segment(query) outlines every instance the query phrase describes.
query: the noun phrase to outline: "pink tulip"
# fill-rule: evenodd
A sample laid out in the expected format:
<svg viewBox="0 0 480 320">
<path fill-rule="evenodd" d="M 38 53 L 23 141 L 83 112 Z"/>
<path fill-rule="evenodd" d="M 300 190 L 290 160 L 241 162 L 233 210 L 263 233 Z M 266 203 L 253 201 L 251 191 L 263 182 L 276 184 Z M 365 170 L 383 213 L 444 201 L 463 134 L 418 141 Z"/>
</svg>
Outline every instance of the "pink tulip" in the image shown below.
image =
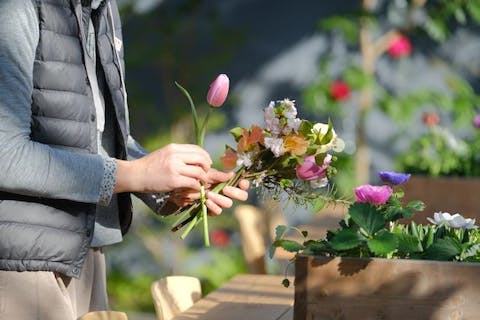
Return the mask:
<svg viewBox="0 0 480 320">
<path fill-rule="evenodd" d="M 225 101 L 227 97 L 229 89 L 229 80 L 228 76 L 224 74 L 220 74 L 211 84 L 207 96 L 207 101 L 211 106 L 216 107 L 220 107 Z"/>
<path fill-rule="evenodd" d="M 391 42 L 387 50 L 388 54 L 393 57 L 396 58 L 401 58 L 401 57 L 410 55 L 412 51 L 412 47 L 411 43 L 409 39 L 403 35 L 397 35 Z"/>
<path fill-rule="evenodd" d="M 367 184 L 355 188 L 356 202 L 365 203 L 369 203 L 375 205 L 381 205 L 386 203 L 390 197 L 393 191 L 391 187 L 386 185 L 380 186 L 374 186 Z"/>
<path fill-rule="evenodd" d="M 315 180 L 322 179 L 326 177 L 326 170 L 331 162 L 332 157 L 329 153 L 325 158 L 322 166 L 317 165 L 315 161 L 315 156 L 309 156 L 305 158 L 303 164 L 296 167 L 296 172 L 299 179 L 306 180 Z"/>
</svg>

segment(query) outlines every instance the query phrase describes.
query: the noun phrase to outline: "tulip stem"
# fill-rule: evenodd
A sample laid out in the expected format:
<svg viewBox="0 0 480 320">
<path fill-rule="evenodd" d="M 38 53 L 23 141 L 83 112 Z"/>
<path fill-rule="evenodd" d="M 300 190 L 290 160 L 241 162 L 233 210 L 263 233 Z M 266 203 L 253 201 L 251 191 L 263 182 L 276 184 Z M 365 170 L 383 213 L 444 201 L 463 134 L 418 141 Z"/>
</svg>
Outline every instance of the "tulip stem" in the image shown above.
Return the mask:
<svg viewBox="0 0 480 320">
<path fill-rule="evenodd" d="M 190 105 L 193 118 L 194 128 L 195 134 L 195 138 L 197 142 L 197 145 L 200 140 L 200 134 L 197 111 L 196 110 L 194 103 L 188 91 L 178 83 L 176 82 L 175 81 L 176 86 L 181 90 L 188 100 Z M 198 144 L 202 147 L 203 145 Z"/>
</svg>

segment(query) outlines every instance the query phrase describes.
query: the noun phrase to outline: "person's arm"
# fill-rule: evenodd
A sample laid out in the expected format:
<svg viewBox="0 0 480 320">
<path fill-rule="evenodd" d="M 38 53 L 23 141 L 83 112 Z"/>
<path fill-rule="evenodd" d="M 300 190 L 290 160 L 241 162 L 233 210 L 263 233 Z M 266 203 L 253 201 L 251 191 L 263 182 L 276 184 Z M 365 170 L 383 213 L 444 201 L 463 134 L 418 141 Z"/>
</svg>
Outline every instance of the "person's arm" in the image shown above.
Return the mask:
<svg viewBox="0 0 480 320">
<path fill-rule="evenodd" d="M 33 68 L 35 53 L 39 37 L 38 19 L 35 7 L 31 0 L 6 0 L 0 2 L 0 191 L 25 195 L 49 198 L 57 198 L 90 203 L 98 203 L 103 176 L 105 159 L 99 155 L 83 154 L 52 148 L 47 145 L 33 141 L 30 137 L 32 91 L 33 87 Z"/>
</svg>

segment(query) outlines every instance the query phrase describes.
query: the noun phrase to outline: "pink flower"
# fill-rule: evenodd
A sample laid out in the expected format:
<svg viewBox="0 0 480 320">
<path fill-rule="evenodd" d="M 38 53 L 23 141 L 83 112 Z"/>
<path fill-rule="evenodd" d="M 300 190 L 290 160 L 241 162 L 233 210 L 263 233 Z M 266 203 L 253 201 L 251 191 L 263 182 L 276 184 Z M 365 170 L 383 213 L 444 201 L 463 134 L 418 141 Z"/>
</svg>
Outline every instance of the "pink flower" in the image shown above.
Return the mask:
<svg viewBox="0 0 480 320">
<path fill-rule="evenodd" d="M 358 187 L 354 190 L 356 198 L 356 202 L 365 203 L 369 203 L 375 205 L 381 205 L 386 203 L 390 197 L 393 191 L 391 187 L 386 185 L 380 186 L 374 186 L 367 184 Z"/>
<path fill-rule="evenodd" d="M 229 89 L 229 80 L 228 76 L 224 74 L 220 74 L 211 84 L 207 96 L 207 101 L 211 106 L 216 107 L 220 107 L 225 101 L 227 97 Z"/>
<path fill-rule="evenodd" d="M 326 177 L 326 170 L 331 162 L 332 157 L 329 153 L 325 158 L 322 166 L 317 165 L 315 161 L 315 156 L 309 156 L 305 158 L 303 164 L 296 167 L 296 173 L 298 177 L 303 180 L 315 180 L 322 179 Z"/>
<path fill-rule="evenodd" d="M 350 88 L 347 83 L 341 80 L 337 80 L 337 81 L 332 82 L 330 86 L 330 94 L 332 98 L 336 101 L 341 101 L 349 98 L 350 92 Z"/>
<path fill-rule="evenodd" d="M 412 51 L 412 46 L 410 41 L 406 36 L 402 35 L 397 35 L 391 42 L 387 50 L 388 54 L 393 57 L 395 58 L 399 58 L 410 55 Z"/>
</svg>

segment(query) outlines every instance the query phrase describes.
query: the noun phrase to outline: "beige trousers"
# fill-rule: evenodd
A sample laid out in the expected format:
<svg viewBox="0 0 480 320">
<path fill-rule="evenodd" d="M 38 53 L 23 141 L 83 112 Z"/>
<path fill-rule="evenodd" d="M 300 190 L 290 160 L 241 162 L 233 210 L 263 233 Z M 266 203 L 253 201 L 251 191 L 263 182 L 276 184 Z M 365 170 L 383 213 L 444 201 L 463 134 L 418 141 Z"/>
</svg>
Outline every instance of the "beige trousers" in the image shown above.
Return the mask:
<svg viewBox="0 0 480 320">
<path fill-rule="evenodd" d="M 91 249 L 87 256 L 80 279 L 76 279 L 52 272 L 37 271 L 33 272 L 0 271 L 0 320 L 75 320 L 90 311 L 108 310 L 106 287 L 106 271 L 104 254 L 99 249 Z"/>
</svg>

